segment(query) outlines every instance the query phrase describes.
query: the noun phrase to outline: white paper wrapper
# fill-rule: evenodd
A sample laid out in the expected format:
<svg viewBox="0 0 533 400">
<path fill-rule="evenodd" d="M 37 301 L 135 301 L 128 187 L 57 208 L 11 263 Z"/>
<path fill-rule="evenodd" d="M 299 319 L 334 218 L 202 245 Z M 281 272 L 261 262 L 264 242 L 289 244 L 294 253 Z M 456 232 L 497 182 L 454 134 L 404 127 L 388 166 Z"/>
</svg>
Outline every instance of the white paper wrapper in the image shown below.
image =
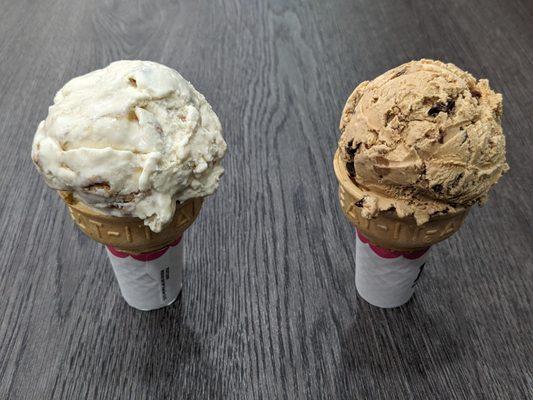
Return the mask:
<svg viewBox="0 0 533 400">
<path fill-rule="evenodd" d="M 358 232 L 356 248 L 356 287 L 359 294 L 362 298 L 372 305 L 384 308 L 391 308 L 400 306 L 407 302 L 413 294 L 415 286 L 421 275 L 427 258 L 429 248 L 419 252 L 401 252 L 384 249 L 372 244 Z"/>
<path fill-rule="evenodd" d="M 147 311 L 157 309 L 169 305 L 175 301 L 182 287 L 183 254 L 181 242 L 181 237 L 175 243 L 155 252 L 133 255 L 121 252 L 110 246 L 105 246 L 123 297 L 130 306 L 140 310 Z"/>
</svg>

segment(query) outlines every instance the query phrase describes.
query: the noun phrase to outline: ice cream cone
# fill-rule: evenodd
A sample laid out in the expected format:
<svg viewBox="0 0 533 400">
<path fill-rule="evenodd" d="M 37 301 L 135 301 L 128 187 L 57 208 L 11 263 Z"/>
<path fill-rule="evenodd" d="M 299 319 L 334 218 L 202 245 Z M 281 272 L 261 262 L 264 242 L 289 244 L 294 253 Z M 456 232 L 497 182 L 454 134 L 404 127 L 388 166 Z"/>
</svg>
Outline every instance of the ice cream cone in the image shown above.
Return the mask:
<svg viewBox="0 0 533 400">
<path fill-rule="evenodd" d="M 339 184 L 339 198 L 342 209 L 349 221 L 357 228 L 358 234 L 355 239 L 355 281 L 358 294 L 370 304 L 381 307 L 399 307 L 410 299 L 422 273 L 431 246 L 453 235 L 461 226 L 470 208 L 475 204 L 482 204 L 491 188 L 508 169 L 505 159 L 505 139 L 501 125 L 502 105 L 501 95 L 493 91 L 485 79 L 477 79 L 454 65 L 434 60 L 423 59 L 403 64 L 371 80 L 360 83 L 349 97 L 343 111 L 339 127 L 341 134 L 334 160 L 334 168 Z"/>
<path fill-rule="evenodd" d="M 203 198 L 194 198 L 177 205 L 173 219 L 158 233 L 153 232 L 141 219 L 133 217 L 121 217 L 111 216 L 98 211 L 75 199 L 71 192 L 59 191 L 60 196 L 68 206 L 72 218 L 78 227 L 88 236 L 94 240 L 106 245 L 107 253 L 123 297 L 130 306 L 145 311 L 157 309 L 173 303 L 181 291 L 183 271 L 183 250 L 181 244 L 181 237 L 186 229 L 194 222 L 202 206 Z"/>
<path fill-rule="evenodd" d="M 38 125 L 32 147 L 32 161 L 50 187 L 56 189 L 67 205 L 75 223 L 87 236 L 104 245 L 123 297 L 128 304 L 139 310 L 152 310 L 166 306 L 175 301 L 181 291 L 184 265 L 195 258 L 185 254 L 181 236 L 197 217 L 205 197 L 215 193 L 224 170 L 221 163 L 227 148 L 219 119 L 203 95 L 175 70 L 155 62 L 136 60 L 119 60 L 106 67 L 72 79 L 59 90 L 45 120 Z"/>
<path fill-rule="evenodd" d="M 339 198 L 342 210 L 348 219 L 358 230 L 356 241 L 356 286 L 360 296 L 373 305 L 386 308 L 397 307 L 406 303 L 413 295 L 415 286 L 423 270 L 430 246 L 449 237 L 459 229 L 468 212 L 468 208 L 461 209 L 457 212 L 430 217 L 429 221 L 419 226 L 412 215 L 401 219 L 394 210 L 382 211 L 369 220 L 362 215 L 362 208 L 358 204 L 364 195 L 360 188 L 352 181 L 338 151 L 334 158 L 334 168 L 339 184 Z"/>
<path fill-rule="evenodd" d="M 342 210 L 350 222 L 372 243 L 386 249 L 408 252 L 424 249 L 449 237 L 460 228 L 469 210 L 464 209 L 454 213 L 432 216 L 428 222 L 419 226 L 412 215 L 402 219 L 393 211 L 379 212 L 373 219 L 368 219 L 362 216 L 362 208 L 355 205 L 363 196 L 361 191 L 352 181 L 346 169 L 345 164 L 341 159 L 339 151 L 334 156 L 334 170 L 339 183 L 339 198 Z"/>
<path fill-rule="evenodd" d="M 149 227 L 145 225 L 141 219 L 133 217 L 118 217 L 105 214 L 87 206 L 82 202 L 75 199 L 71 192 L 59 191 L 60 196 L 68 206 L 71 217 L 79 228 L 88 236 L 96 241 L 125 253 L 135 254 L 153 252 L 171 244 L 193 223 L 199 212 L 203 202 L 203 198 L 194 198 L 177 205 L 173 219 L 158 233 L 151 231 Z"/>
</svg>

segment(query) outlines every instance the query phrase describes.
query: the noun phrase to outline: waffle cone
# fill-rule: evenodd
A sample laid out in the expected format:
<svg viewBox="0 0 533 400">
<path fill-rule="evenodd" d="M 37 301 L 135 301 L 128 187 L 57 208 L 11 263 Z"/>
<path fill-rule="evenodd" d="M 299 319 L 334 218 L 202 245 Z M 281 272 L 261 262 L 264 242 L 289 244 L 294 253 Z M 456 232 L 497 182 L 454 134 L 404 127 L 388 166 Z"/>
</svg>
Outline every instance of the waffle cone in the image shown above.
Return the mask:
<svg viewBox="0 0 533 400">
<path fill-rule="evenodd" d="M 334 158 L 334 167 L 336 176 L 339 182 L 339 198 L 342 209 L 348 220 L 367 238 L 374 244 L 386 249 L 401 251 L 415 251 L 426 248 L 451 236 L 460 228 L 469 210 L 465 209 L 454 213 L 435 216 L 431 216 L 429 221 L 419 226 L 413 216 L 399 218 L 395 211 L 381 211 L 373 219 L 368 219 L 362 216 L 362 208 L 354 204 L 363 197 L 363 193 L 354 183 L 349 176 L 344 163 L 340 157 L 340 153 L 337 151 Z"/>
<path fill-rule="evenodd" d="M 118 217 L 105 214 L 91 208 L 82 202 L 74 199 L 71 192 L 59 191 L 60 196 L 68 206 L 71 217 L 79 228 L 88 236 L 94 240 L 103 244 L 112 246 L 121 251 L 135 254 L 155 251 L 169 245 L 182 235 L 187 228 L 193 223 L 199 212 L 203 202 L 202 198 L 191 199 L 177 205 L 173 219 L 158 233 L 153 232 L 141 219 L 134 217 Z"/>
</svg>

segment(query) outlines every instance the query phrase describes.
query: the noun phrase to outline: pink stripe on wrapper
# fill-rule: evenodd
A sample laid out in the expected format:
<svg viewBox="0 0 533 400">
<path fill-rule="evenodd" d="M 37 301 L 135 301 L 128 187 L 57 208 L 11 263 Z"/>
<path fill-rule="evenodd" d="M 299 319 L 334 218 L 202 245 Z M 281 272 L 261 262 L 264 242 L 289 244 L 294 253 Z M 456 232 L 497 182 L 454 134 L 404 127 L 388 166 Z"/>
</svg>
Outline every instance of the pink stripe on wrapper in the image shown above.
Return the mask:
<svg viewBox="0 0 533 400">
<path fill-rule="evenodd" d="M 361 241 L 362 242 L 369 245 L 369 246 L 375 254 L 382 258 L 389 259 L 397 258 L 401 256 L 407 259 L 412 260 L 419 258 L 425 254 L 429 249 L 429 247 L 418 251 L 412 252 L 405 252 L 385 249 L 373 244 L 358 230 L 356 230 L 358 236 Z"/>
<path fill-rule="evenodd" d="M 143 253 L 137 254 L 131 254 L 120 251 L 110 245 L 106 246 L 109 251 L 116 257 L 121 258 L 131 257 L 136 260 L 141 261 L 151 261 L 157 259 L 166 253 L 170 247 L 174 247 L 178 245 L 182 239 L 180 235 L 174 242 L 167 246 L 161 249 L 154 252 Z"/>
</svg>

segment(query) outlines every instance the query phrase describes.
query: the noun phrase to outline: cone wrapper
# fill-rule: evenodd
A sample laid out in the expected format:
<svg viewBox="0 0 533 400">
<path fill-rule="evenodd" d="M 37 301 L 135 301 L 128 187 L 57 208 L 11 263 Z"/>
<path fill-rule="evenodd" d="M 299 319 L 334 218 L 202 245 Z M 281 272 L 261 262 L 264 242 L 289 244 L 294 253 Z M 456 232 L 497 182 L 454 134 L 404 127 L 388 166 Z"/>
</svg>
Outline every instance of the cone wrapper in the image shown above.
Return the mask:
<svg viewBox="0 0 533 400">
<path fill-rule="evenodd" d="M 371 243 L 358 231 L 356 247 L 356 287 L 360 296 L 369 303 L 377 307 L 390 308 L 401 306 L 409 300 L 413 294 L 416 285 L 421 276 L 428 254 L 429 247 L 415 252 L 404 252 L 385 249 Z"/>
<path fill-rule="evenodd" d="M 135 254 L 122 252 L 111 246 L 106 246 L 107 253 L 124 299 L 130 306 L 143 311 L 153 310 L 167 306 L 174 302 L 180 293 L 182 285 L 183 255 L 181 237 L 172 244 L 154 252 Z"/>
</svg>

